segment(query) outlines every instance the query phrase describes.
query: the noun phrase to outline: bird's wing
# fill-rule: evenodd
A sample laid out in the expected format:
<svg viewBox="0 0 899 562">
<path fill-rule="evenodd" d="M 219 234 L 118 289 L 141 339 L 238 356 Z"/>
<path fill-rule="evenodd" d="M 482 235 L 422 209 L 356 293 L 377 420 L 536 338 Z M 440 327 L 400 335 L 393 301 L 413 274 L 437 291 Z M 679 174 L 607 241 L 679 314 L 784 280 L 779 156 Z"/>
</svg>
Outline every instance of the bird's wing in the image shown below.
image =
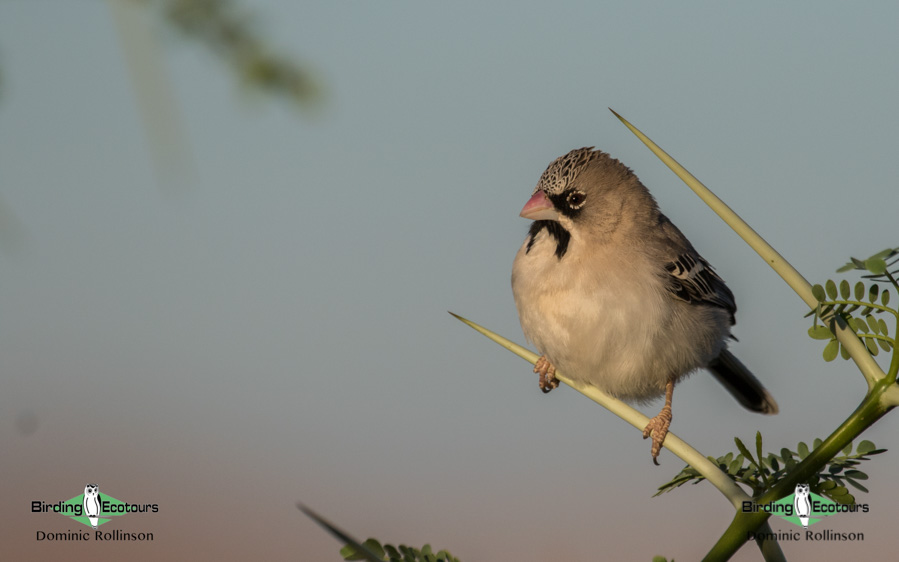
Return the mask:
<svg viewBox="0 0 899 562">
<path fill-rule="evenodd" d="M 736 308 L 734 296 L 723 280 L 714 270 L 709 263 L 698 254 L 683 234 L 663 214 L 660 218 L 659 229 L 665 244 L 664 267 L 667 272 L 666 287 L 671 296 L 683 301 L 700 305 L 709 305 L 723 308 L 729 312 L 732 323 Z"/>
</svg>

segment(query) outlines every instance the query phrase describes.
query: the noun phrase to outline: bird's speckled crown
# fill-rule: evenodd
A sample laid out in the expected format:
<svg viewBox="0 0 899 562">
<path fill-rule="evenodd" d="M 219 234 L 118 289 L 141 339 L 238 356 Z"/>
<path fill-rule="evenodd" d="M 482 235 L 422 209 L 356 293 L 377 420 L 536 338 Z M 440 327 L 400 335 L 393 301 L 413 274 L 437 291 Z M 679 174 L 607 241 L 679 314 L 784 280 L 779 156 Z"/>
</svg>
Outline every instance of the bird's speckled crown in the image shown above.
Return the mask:
<svg viewBox="0 0 899 562">
<path fill-rule="evenodd" d="M 601 151 L 594 151 L 592 147 L 584 147 L 570 152 L 554 160 L 543 173 L 533 193 L 541 190 L 548 195 L 556 195 L 564 192 L 568 186 L 588 163 L 604 155 Z"/>
</svg>

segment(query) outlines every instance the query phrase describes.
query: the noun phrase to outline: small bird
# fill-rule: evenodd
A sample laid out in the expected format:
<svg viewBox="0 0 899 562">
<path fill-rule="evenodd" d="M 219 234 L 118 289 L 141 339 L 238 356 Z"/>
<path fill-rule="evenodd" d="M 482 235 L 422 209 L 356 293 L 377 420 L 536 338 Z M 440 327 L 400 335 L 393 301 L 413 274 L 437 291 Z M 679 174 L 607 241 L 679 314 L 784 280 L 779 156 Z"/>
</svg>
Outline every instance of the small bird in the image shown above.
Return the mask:
<svg viewBox="0 0 899 562">
<path fill-rule="evenodd" d="M 554 376 L 556 367 L 572 380 L 592 385 L 613 396 L 631 402 L 644 403 L 665 394 L 665 405 L 643 430 L 643 438 L 652 437 L 651 455 L 655 465 L 672 419 L 671 403 L 675 384 L 697 369 L 706 367 L 745 408 L 759 413 L 776 414 L 779 407 L 767 390 L 726 347 L 737 306 L 732 293 L 711 266 L 696 251 L 679 229 L 659 210 L 656 201 L 630 169 L 607 154 L 589 147 L 572 151 L 550 163 L 519 215 L 534 221 L 513 263 L 512 288 L 523 332 L 542 354 L 535 367 L 541 390 L 548 392 L 559 385 Z"/>
</svg>

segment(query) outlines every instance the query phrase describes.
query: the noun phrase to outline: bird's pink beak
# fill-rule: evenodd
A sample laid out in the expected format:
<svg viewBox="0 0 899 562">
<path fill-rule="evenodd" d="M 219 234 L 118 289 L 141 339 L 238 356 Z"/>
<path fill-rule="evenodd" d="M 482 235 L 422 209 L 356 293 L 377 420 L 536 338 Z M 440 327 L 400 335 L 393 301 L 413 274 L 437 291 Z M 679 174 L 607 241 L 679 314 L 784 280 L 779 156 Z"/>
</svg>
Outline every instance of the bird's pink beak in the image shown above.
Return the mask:
<svg viewBox="0 0 899 562">
<path fill-rule="evenodd" d="M 558 220 L 559 216 L 552 203 L 546 196 L 542 190 L 537 190 L 521 210 L 520 215 L 521 217 L 532 220 Z"/>
</svg>

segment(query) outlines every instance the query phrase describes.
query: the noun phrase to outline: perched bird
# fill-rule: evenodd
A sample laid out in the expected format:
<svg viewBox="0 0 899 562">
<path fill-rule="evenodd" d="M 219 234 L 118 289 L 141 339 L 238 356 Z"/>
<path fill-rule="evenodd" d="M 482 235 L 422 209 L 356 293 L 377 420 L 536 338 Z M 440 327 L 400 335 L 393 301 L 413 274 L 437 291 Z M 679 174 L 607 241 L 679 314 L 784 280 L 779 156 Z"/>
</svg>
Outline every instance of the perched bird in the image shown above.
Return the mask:
<svg viewBox="0 0 899 562">
<path fill-rule="evenodd" d="M 746 409 L 767 414 L 778 413 L 778 405 L 765 388 L 726 347 L 736 308 L 732 292 L 674 224 L 658 208 L 656 201 L 628 167 L 601 151 L 589 147 L 575 150 L 551 162 L 519 215 L 534 221 L 513 265 L 512 288 L 523 332 L 542 354 L 533 371 L 540 374 L 540 388 L 546 393 L 559 385 L 553 374 L 556 368 L 575 381 L 590 384 L 622 400 L 643 403 L 665 394 L 665 405 L 643 430 L 644 439 L 652 435 L 652 457 L 655 464 L 672 419 L 671 406 L 674 385 L 696 369 L 707 368 Z"/>
</svg>

